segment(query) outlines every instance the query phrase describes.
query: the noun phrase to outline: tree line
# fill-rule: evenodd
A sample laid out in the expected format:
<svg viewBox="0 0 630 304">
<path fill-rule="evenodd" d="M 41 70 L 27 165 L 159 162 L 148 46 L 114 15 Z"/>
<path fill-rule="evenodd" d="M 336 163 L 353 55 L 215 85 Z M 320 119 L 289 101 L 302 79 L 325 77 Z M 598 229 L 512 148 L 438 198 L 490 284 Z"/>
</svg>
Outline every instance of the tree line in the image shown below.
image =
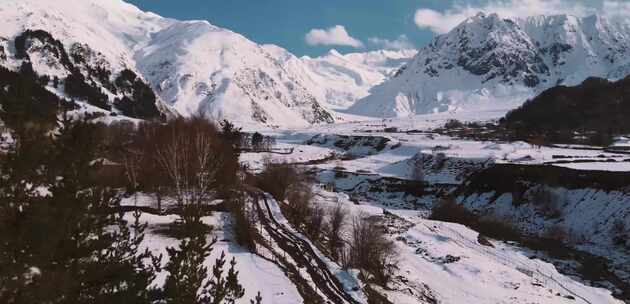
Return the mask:
<svg viewBox="0 0 630 304">
<path fill-rule="evenodd" d="M 501 121 L 501 125 L 514 132 L 515 136 L 520 139 L 537 138 L 549 142 L 562 142 L 569 143 L 579 141 L 590 144 L 604 146 L 611 145 L 614 135 L 630 133 L 630 126 L 627 117 L 630 113 L 630 77 L 614 82 L 598 78 L 589 78 L 579 85 L 574 87 L 558 86 L 545 91 L 538 96 L 526 102 L 520 107 L 507 114 Z"/>
<path fill-rule="evenodd" d="M 199 118 L 175 120 L 165 124 L 147 123 L 134 127 L 121 125 L 113 126 L 92 123 L 85 119 L 73 119 L 58 106 L 54 106 L 59 118 L 54 124 L 44 123 L 35 116 L 18 123 L 14 112 L 2 111 L 2 121 L 11 122 L 9 147 L 2 155 L 0 184 L 0 303 L 233 303 L 244 296 L 244 289 L 240 283 L 235 261 L 221 254 L 210 270 L 204 264 L 216 241 L 208 237 L 210 229 L 201 220 L 207 213 L 203 207 L 216 197 L 229 197 L 238 171 L 237 153 L 213 124 Z M 128 214 L 120 211 L 121 191 L 94 175 L 99 159 L 107 158 L 124 164 L 126 191 L 138 191 L 142 189 L 174 198 L 180 219 L 169 228 L 180 241 L 178 247 L 168 248 L 166 257 L 156 255 L 142 246 L 147 226 L 141 220 L 142 214 L 138 211 Z M 161 271 L 167 273 L 164 286 L 154 286 L 153 282 Z M 0 93 L 0 102 L 4 105 L 13 102 Z M 259 295 L 251 303 L 262 303 Z"/>
</svg>

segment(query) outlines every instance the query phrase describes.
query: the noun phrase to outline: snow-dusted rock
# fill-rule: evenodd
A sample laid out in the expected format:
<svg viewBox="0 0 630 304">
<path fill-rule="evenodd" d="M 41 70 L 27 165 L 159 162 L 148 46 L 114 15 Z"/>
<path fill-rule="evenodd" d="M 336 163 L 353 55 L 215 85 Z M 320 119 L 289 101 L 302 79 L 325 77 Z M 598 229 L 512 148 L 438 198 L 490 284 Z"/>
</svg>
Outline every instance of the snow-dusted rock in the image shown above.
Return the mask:
<svg viewBox="0 0 630 304">
<path fill-rule="evenodd" d="M 379 117 L 405 116 L 410 114 L 497 108 L 512 109 L 543 90 L 559 84 L 575 86 L 590 76 L 614 79 L 625 77 L 629 70 L 630 29 L 627 24 L 613 23 L 598 15 L 582 18 L 564 15 L 531 17 L 523 19 L 503 19 L 496 14 L 488 15 L 482 13 L 468 19 L 448 33 L 437 37 L 427 46 L 421 49 L 414 59 L 397 73 L 395 77 L 373 89 L 371 95 L 359 101 L 349 109 L 351 113 Z"/>
</svg>

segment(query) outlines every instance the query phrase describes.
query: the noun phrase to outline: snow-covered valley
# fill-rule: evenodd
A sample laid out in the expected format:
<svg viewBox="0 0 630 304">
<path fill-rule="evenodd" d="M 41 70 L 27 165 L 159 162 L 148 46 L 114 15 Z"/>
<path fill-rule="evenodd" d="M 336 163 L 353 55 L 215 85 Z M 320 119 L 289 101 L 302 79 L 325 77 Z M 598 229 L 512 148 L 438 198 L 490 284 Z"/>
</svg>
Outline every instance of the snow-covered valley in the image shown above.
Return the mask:
<svg viewBox="0 0 630 304">
<path fill-rule="evenodd" d="M 243 35 L 205 21 L 181 21 L 146 12 L 122 0 L 6 0 L 0 4 L 0 99 L 1 110 L 0 173 L 1 219 L 30 224 L 27 214 L 46 219 L 35 224 L 56 228 L 56 221 L 84 226 L 83 218 L 62 203 L 87 197 L 86 215 L 119 214 L 121 227 L 108 223 L 95 230 L 122 232 L 137 219 L 148 226 L 138 244 L 116 243 L 161 255 L 155 277 L 145 276 L 155 290 L 173 286 L 173 261 L 191 240 L 179 230 L 202 213 L 193 229 L 213 251 L 179 263 L 200 263 L 197 275 L 214 270 L 223 251 L 232 260 L 243 290 L 234 303 L 247 304 L 259 294 L 263 303 L 461 304 L 474 303 L 630 303 L 630 140 L 625 131 L 596 129 L 614 142 L 600 146 L 554 142 L 537 133 L 514 138 L 482 136 L 486 124 L 501 131 L 500 119 L 529 99 L 552 87 L 578 84 L 592 76 L 613 80 L 623 79 L 630 71 L 630 26 L 597 15 L 581 18 L 565 15 L 504 19 L 495 14 L 477 14 L 418 50 L 379 50 L 343 54 L 333 49 L 319 57 L 299 57 L 279 46 L 254 42 Z M 33 287 L 42 274 L 36 260 L 0 243 L 13 276 L 0 277 L 0 284 L 20 282 Z M 357 242 L 374 239 L 382 257 L 368 257 L 368 266 L 358 264 Z M 22 236 L 45 244 L 42 235 L 11 233 L 12 221 L 1 222 L 5 237 L 22 247 Z M 59 205 L 76 218 L 45 218 Z M 79 237 L 52 229 L 51 234 L 71 244 Z M 7 290 L 23 295 L 21 288 L 0 286 L 0 303 Z M 334 214 L 343 212 L 333 245 Z M 572 139 L 593 134 L 575 127 Z M 58 261 L 42 258 L 50 269 L 57 271 Z M 63 125 L 74 126 L 71 118 L 84 123 L 78 131 Z M 168 303 L 166 293 L 149 303 Z M 112 254 L 114 260 L 133 261 L 132 257 Z M 103 209 L 90 210 L 99 199 L 105 201 Z M 98 239 L 79 230 L 86 243 Z M 192 291 L 192 296 L 206 292 L 206 287 Z M 363 224 L 369 233 L 357 236 Z M 203 278 L 199 283 L 219 284 Z"/>
<path fill-rule="evenodd" d="M 422 134 L 409 118 L 342 124 L 315 129 L 274 132 L 280 147 L 294 149 L 290 155 L 247 153 L 242 158 L 253 168 L 260 168 L 269 157 L 277 161 L 305 163 L 317 172 L 317 179 L 320 184 L 319 197 L 328 209 L 341 202 L 356 214 L 385 216 L 396 215 L 390 226 L 400 254 L 398 289 L 386 291 L 393 303 L 433 303 L 421 297 L 428 296 L 439 303 L 468 303 L 473 299 L 478 303 L 616 303 L 607 288 L 623 293 L 620 288 L 627 288 L 628 271 L 624 270 L 628 254 L 626 245 L 613 245 L 614 222 L 627 221 L 630 208 L 627 187 L 594 189 L 562 190 L 562 186 L 546 185 L 566 192 L 563 201 L 557 204 L 562 216 L 549 219 L 543 211 L 536 211 L 538 202 L 516 204 L 495 192 L 479 192 L 467 187 L 470 175 L 490 167 L 505 165 L 530 167 L 545 166 L 553 170 L 555 164 L 544 165 L 559 155 L 578 159 L 589 165 L 574 174 L 595 174 L 606 176 L 610 163 L 597 162 L 602 158 L 617 159 L 615 171 L 628 171 L 628 156 L 589 149 L 577 149 L 573 147 L 535 147 L 526 143 L 479 142 L 453 139 L 434 133 L 428 128 Z M 492 241 L 490 247 L 479 244 L 477 237 L 479 233 L 462 225 L 429 220 L 430 208 L 451 191 L 462 193 L 458 200 L 481 217 L 494 217 L 513 224 L 526 235 L 542 237 L 553 227 L 562 226 L 567 233 L 567 246 L 607 259 L 610 267 L 626 285 L 614 287 L 604 279 L 590 281 L 578 273 L 579 262 L 552 258 L 548 254 L 510 242 Z M 424 180 L 428 185 L 424 190 L 414 189 L 412 171 L 419 152 L 424 156 Z M 442 167 L 435 167 L 436 154 L 443 154 L 445 158 Z M 418 117 L 418 125 L 427 124 L 427 115 Z M 344 136 L 355 137 L 356 141 L 350 146 Z M 393 127 L 399 128 L 396 133 L 382 131 Z M 495 177 L 487 182 L 500 182 L 502 177 Z M 621 173 L 621 186 L 628 173 Z M 507 185 L 517 183 L 515 179 L 506 181 Z M 440 122 L 440 115 L 435 115 L 434 120 Z M 563 187 L 571 187 L 567 180 Z"/>
</svg>

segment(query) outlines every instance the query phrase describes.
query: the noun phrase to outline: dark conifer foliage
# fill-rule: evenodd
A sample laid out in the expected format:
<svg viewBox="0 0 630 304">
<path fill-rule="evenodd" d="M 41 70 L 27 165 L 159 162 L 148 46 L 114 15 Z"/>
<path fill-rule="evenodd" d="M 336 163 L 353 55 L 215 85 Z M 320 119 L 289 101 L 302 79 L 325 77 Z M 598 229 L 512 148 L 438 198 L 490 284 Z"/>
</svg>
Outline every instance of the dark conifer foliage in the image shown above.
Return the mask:
<svg viewBox="0 0 630 304">
<path fill-rule="evenodd" d="M 208 269 L 203 264 L 205 260 L 210 254 L 213 246 L 216 242 L 214 239 L 209 245 L 204 236 L 196 236 L 188 240 L 185 239 L 181 241 L 178 248 L 168 248 L 169 261 L 165 268 L 169 275 L 166 280 L 163 293 L 163 298 L 166 303 L 171 304 L 210 303 L 210 285 Z"/>
<path fill-rule="evenodd" d="M 605 79 L 589 78 L 579 85 L 574 87 L 557 86 L 544 92 L 537 97 L 527 102 L 519 108 L 507 114 L 501 123 L 508 128 L 515 131 L 518 137 L 530 137 L 534 135 L 544 135 L 548 140 L 557 141 L 571 141 L 575 131 L 590 137 L 593 144 L 607 145 L 614 134 L 630 133 L 630 122 L 627 118 L 630 114 L 630 77 L 615 82 L 611 82 Z"/>
<path fill-rule="evenodd" d="M 69 74 L 64 81 L 64 90 L 67 95 L 78 100 L 85 100 L 90 104 L 105 110 L 111 110 L 109 97 L 102 91 L 101 86 L 115 94 L 121 93 L 125 96 L 114 99 L 114 104 L 125 116 L 143 119 L 161 118 L 161 114 L 156 104 L 157 99 L 152 89 L 130 69 L 123 70 L 115 80 L 111 80 L 112 73 L 108 68 L 101 66 L 93 66 L 87 62 L 87 57 L 95 54 L 87 45 L 75 44 L 71 47 L 71 51 L 69 55 L 61 41 L 57 40 L 48 32 L 41 30 L 27 30 L 15 39 L 16 51 L 16 58 L 25 60 L 26 67 L 30 68 L 30 74 L 36 74 L 31 70 L 29 53 L 32 41 L 37 40 L 41 42 L 41 46 L 37 46 L 37 51 L 43 51 L 50 56 L 57 58 Z M 53 84 L 54 88 L 58 86 L 59 81 L 58 78 Z"/>
<path fill-rule="evenodd" d="M 65 80 L 65 91 L 68 96 L 79 99 L 86 100 L 90 104 L 105 110 L 111 110 L 108 98 L 102 91 L 102 90 L 92 83 L 89 82 L 78 70 L 74 70 Z"/>
<path fill-rule="evenodd" d="M 60 110 L 72 108 L 72 104 L 63 100 L 60 100 L 57 96 L 43 88 L 33 73 L 29 73 L 32 69 L 29 64 L 25 63 L 22 69 L 23 73 L 15 73 L 0 66 L 0 86 L 6 89 L 0 91 L 0 105 L 2 105 L 2 110 L 0 113 L 0 119 L 7 124 L 8 127 L 23 135 L 27 130 L 40 129 L 48 129 L 55 124 L 57 115 Z"/>
<path fill-rule="evenodd" d="M 180 181 L 166 173 L 172 155 L 176 165 L 185 167 L 186 180 L 208 187 L 201 190 L 213 195 L 194 196 L 205 202 L 217 195 L 229 196 L 236 181 L 239 168 L 237 148 L 228 141 L 234 134 L 224 135 L 211 123 L 200 118 L 174 120 L 166 124 L 147 123 L 137 127 L 126 125 L 108 126 L 70 118 L 66 111 L 74 108 L 74 103 L 61 100 L 42 86 L 51 80 L 36 76 L 29 62 L 25 62 L 19 73 L 0 68 L 0 106 L 0 117 L 15 141 L 1 154 L 0 173 L 0 303 L 233 303 L 244 296 L 244 290 L 239 281 L 234 258 L 227 267 L 225 254 L 217 259 L 211 273 L 204 265 L 215 241 L 208 242 L 208 229 L 198 229 L 207 212 L 204 208 L 181 208 L 182 223 L 194 222 L 199 225 L 184 225 L 180 247 L 168 249 L 169 261 L 165 269 L 160 265 L 161 257 L 141 248 L 147 226 L 141 222 L 142 214 L 138 211 L 124 215 L 120 205 L 121 190 L 109 188 L 93 174 L 100 158 L 108 158 L 125 164 L 134 173 L 129 191 L 142 190 L 170 195 L 179 191 L 197 191 L 176 185 Z M 152 285 L 159 271 L 168 271 L 167 283 L 164 287 Z M 176 158 L 182 150 L 175 150 L 169 155 L 170 148 L 180 148 L 190 152 L 185 159 Z M 195 163 L 201 155 L 205 160 L 202 167 Z M 160 168 L 160 158 L 167 167 Z M 217 174 L 221 179 L 211 178 L 211 174 Z M 140 79 L 133 75 L 136 85 Z"/>
<path fill-rule="evenodd" d="M 135 214 L 135 223 L 129 226 L 122 215 L 109 211 L 120 203 L 116 192 L 95 185 L 88 177 L 91 164 L 99 149 L 97 126 L 83 122 L 73 122 L 66 119 L 60 125 L 56 135 L 50 138 L 43 133 L 30 135 L 34 138 L 26 142 L 19 138 L 15 150 L 8 153 L 2 167 L 2 177 L 0 184 L 0 261 L 0 303 L 150 303 L 154 293 L 150 285 L 159 266 L 159 258 L 146 251 L 141 253 L 139 249 L 146 226 L 139 223 L 139 214 Z"/>
<path fill-rule="evenodd" d="M 60 41 L 55 39 L 51 34 L 43 30 L 27 30 L 15 38 L 16 58 L 19 59 L 25 59 L 30 60 L 28 53 L 29 45 L 30 41 L 34 40 L 38 40 L 42 43 L 44 50 L 56 57 L 66 68 L 70 69 L 74 68 L 65 49 Z"/>
<path fill-rule="evenodd" d="M 15 38 L 16 56 L 19 59 L 25 59 L 27 64 L 30 65 L 30 58 L 28 52 L 30 47 L 30 43 L 34 40 L 39 40 L 42 44 L 41 48 L 45 51 L 58 59 L 59 61 L 70 73 L 65 80 L 65 92 L 71 97 L 85 100 L 89 103 L 97 107 L 107 110 L 111 109 L 108 103 L 108 98 L 93 82 L 88 80 L 72 62 L 62 43 L 54 38 L 50 33 L 42 30 L 27 30 L 23 33 Z"/>
<path fill-rule="evenodd" d="M 156 105 L 156 97 L 152 89 L 141 80 L 133 71 L 127 69 L 122 71 L 115 81 L 116 87 L 127 96 L 115 100 L 115 105 L 125 116 L 143 119 L 147 119 L 160 117 L 160 113 Z"/>
</svg>

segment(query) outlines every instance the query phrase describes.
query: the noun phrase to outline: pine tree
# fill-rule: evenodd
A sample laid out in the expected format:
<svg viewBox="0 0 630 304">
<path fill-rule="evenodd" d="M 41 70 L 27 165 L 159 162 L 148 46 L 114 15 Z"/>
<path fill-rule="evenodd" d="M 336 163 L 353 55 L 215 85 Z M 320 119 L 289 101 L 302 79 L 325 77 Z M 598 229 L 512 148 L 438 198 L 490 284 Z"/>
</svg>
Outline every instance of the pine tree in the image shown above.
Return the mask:
<svg viewBox="0 0 630 304">
<path fill-rule="evenodd" d="M 220 258 L 216 259 L 213 269 L 213 278 L 210 283 L 210 296 L 212 304 L 222 304 L 220 303 L 234 304 L 236 300 L 241 299 L 244 295 L 244 290 L 238 280 L 238 271 L 235 270 L 236 262 L 234 258 L 230 261 L 230 267 L 226 276 L 223 275 L 226 261 L 224 252 L 222 252 Z"/>
<path fill-rule="evenodd" d="M 250 304 L 262 304 L 262 297 L 260 293 L 261 292 L 258 292 L 256 297 L 255 298 L 250 300 Z"/>
<path fill-rule="evenodd" d="M 237 300 L 243 297 L 245 293 L 244 289 L 238 280 L 238 276 L 239 272 L 235 270 L 236 262 L 234 256 L 230 262 L 230 268 L 227 275 L 225 289 L 226 287 L 226 303 L 230 304 L 234 304 Z"/>
<path fill-rule="evenodd" d="M 95 126 L 65 120 L 55 137 L 47 141 L 43 138 L 19 143 L 15 151 L 10 152 L 2 169 L 0 184 L 0 269 L 0 303 L 150 303 L 153 291 L 149 287 L 153 280 L 159 264 L 159 258 L 147 251 L 139 252 L 146 226 L 139 223 L 140 214 L 135 214 L 135 223 L 129 227 L 121 214 L 111 213 L 120 202 L 116 192 L 96 186 L 89 178 L 90 164 L 96 156 L 98 145 L 93 142 Z M 35 155 L 25 160 L 14 153 L 25 153 Z M 37 151 L 47 152 L 48 158 L 37 157 Z"/>
<path fill-rule="evenodd" d="M 166 304 L 186 304 L 209 303 L 209 291 L 210 283 L 207 279 L 208 275 L 208 269 L 203 263 L 210 254 L 212 250 L 212 246 L 216 243 L 216 238 L 208 245 L 205 236 L 198 235 L 189 239 L 185 239 L 180 242 L 179 248 L 167 248 L 169 259 L 165 269 L 169 274 L 166 280 L 163 291 L 163 299 Z"/>
</svg>

